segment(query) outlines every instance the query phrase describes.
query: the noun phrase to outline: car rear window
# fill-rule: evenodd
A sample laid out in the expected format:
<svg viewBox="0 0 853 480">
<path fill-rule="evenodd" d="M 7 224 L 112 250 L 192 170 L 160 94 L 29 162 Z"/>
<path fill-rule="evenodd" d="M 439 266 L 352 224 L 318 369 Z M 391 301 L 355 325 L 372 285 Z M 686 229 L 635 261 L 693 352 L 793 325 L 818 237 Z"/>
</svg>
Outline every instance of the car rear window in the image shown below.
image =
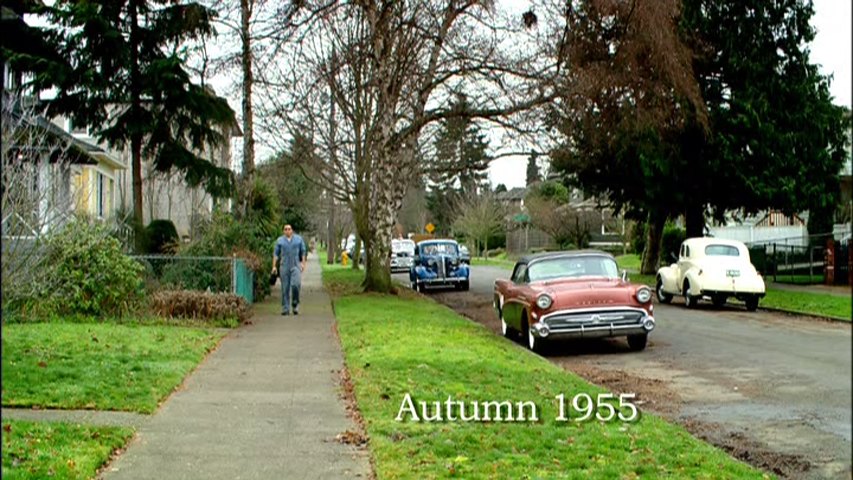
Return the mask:
<svg viewBox="0 0 853 480">
<path fill-rule="evenodd" d="M 732 246 L 728 245 L 708 245 L 705 249 L 705 254 L 708 256 L 731 256 L 736 257 L 741 255 L 737 247 Z"/>
</svg>

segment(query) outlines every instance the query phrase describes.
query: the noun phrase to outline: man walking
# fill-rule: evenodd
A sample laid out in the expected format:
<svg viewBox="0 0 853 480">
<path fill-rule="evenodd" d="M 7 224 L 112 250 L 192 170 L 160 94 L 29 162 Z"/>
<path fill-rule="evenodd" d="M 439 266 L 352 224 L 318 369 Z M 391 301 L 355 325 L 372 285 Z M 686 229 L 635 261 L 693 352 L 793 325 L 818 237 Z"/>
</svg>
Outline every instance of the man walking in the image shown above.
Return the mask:
<svg viewBox="0 0 853 480">
<path fill-rule="evenodd" d="M 299 297 L 301 282 L 301 273 L 305 270 L 307 255 L 306 246 L 301 236 L 294 233 L 291 225 L 287 224 L 283 230 L 284 234 L 277 239 L 274 250 L 273 267 L 273 273 L 279 271 L 281 281 L 282 315 L 289 315 L 292 305 L 294 315 L 298 314 Z"/>
</svg>

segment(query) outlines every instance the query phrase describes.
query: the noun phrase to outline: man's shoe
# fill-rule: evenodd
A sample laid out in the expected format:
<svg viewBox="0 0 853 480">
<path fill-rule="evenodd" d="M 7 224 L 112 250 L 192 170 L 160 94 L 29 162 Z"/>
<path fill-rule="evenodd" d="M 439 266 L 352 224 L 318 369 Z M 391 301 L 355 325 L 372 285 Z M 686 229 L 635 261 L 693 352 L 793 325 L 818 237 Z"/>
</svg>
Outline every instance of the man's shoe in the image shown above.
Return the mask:
<svg viewBox="0 0 853 480">
<path fill-rule="evenodd" d="M 294 315 L 298 315 L 299 313 L 299 311 L 298 306 L 294 306 L 293 309 L 293 311 Z"/>
<path fill-rule="evenodd" d="M 282 311 L 281 314 L 283 316 L 288 316 L 290 314 L 289 311 Z"/>
</svg>

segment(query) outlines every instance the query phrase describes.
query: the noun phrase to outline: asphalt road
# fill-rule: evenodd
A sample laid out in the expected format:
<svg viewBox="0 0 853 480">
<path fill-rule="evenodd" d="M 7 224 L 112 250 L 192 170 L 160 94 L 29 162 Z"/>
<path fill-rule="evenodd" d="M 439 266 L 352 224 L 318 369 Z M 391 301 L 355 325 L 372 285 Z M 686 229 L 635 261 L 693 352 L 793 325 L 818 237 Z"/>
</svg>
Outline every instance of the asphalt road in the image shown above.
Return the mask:
<svg viewBox="0 0 853 480">
<path fill-rule="evenodd" d="M 648 410 L 680 423 L 693 433 L 729 451 L 735 456 L 776 474 L 790 478 L 851 478 L 851 332 L 851 325 L 761 311 L 750 313 L 735 305 L 719 310 L 703 303 L 698 310 L 687 310 L 677 298 L 673 305 L 655 305 L 656 330 L 651 334 L 647 350 L 630 353 L 623 339 L 561 341 L 552 345 L 546 355 L 552 361 L 614 391 L 636 393 Z M 491 306 L 495 278 L 508 278 L 508 271 L 494 267 L 473 266 L 471 293 L 451 292 L 431 295 L 498 333 L 499 325 Z"/>
</svg>

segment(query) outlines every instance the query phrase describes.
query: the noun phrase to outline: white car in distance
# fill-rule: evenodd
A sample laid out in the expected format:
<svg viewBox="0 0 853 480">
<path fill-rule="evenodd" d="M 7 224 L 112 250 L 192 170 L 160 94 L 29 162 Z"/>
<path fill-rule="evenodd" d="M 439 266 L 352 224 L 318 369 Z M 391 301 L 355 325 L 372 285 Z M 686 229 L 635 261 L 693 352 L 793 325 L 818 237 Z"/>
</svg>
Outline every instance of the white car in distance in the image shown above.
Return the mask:
<svg viewBox="0 0 853 480">
<path fill-rule="evenodd" d="M 750 261 L 749 251 L 743 242 L 713 238 L 689 238 L 682 243 L 677 262 L 658 270 L 656 281 L 656 291 L 658 302 L 670 303 L 676 294 L 685 297 L 685 305 L 689 308 L 695 308 L 700 300 L 707 298 L 718 308 L 724 306 L 730 297 L 743 301 L 748 311 L 755 311 L 761 298 L 765 296 L 765 283 Z"/>
<path fill-rule="evenodd" d="M 390 266 L 392 272 L 399 271 L 409 271 L 413 264 L 414 260 L 415 242 L 409 239 L 392 239 L 391 248 L 391 261 Z"/>
</svg>

